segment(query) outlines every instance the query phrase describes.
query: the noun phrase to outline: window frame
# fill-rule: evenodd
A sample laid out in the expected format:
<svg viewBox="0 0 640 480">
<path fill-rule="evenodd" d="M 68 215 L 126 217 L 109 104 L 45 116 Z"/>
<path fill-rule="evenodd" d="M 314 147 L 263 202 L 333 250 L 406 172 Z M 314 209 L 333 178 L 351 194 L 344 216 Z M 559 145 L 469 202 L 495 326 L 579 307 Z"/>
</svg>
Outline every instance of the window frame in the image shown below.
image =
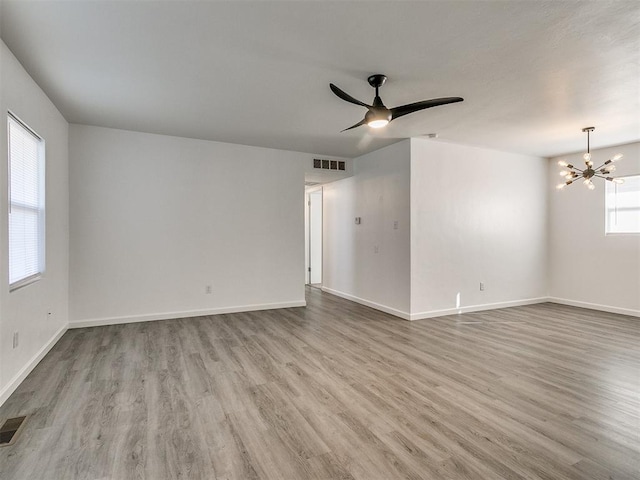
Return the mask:
<svg viewBox="0 0 640 480">
<path fill-rule="evenodd" d="M 9 293 L 38 281 L 43 277 L 46 267 L 46 197 L 45 193 L 46 175 L 46 149 L 45 140 L 9 109 L 7 113 L 7 167 L 8 207 L 7 211 L 8 257 L 8 271 Z M 12 122 L 35 138 L 37 142 L 37 160 L 38 204 L 37 208 L 21 205 L 20 208 L 27 208 L 35 211 L 37 217 L 38 253 L 38 265 L 37 272 L 12 282 L 10 278 L 11 264 L 11 250 L 10 231 L 12 209 L 18 205 L 12 198 L 11 185 L 12 181 L 11 166 L 12 165 L 10 131 Z"/>
<path fill-rule="evenodd" d="M 622 232 L 610 231 L 609 219 L 609 215 L 610 209 L 608 205 L 608 197 L 609 189 L 605 187 L 604 202 L 605 226 L 605 235 L 619 236 L 640 235 L 640 230 L 636 231 L 626 232 Z M 638 181 L 640 181 L 640 174 L 630 174 L 617 177 L 616 178 L 626 179 L 631 178 L 638 178 Z M 612 187 L 617 189 L 619 184 L 611 183 L 607 182 L 607 187 L 611 188 Z M 640 203 L 638 209 L 640 212 Z M 638 193 L 640 196 L 640 189 Z"/>
</svg>

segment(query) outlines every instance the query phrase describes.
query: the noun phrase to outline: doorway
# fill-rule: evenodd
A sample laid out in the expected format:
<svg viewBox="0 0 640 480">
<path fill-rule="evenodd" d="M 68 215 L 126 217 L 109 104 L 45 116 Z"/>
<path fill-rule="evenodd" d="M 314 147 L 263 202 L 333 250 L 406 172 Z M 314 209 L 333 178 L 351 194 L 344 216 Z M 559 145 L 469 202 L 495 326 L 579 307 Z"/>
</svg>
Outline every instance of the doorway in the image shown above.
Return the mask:
<svg viewBox="0 0 640 480">
<path fill-rule="evenodd" d="M 305 234 L 306 240 L 306 284 L 313 286 L 321 287 L 322 282 L 322 252 L 323 248 L 322 243 L 323 215 L 323 194 L 321 186 L 319 189 L 307 192 L 306 198 L 307 212 L 307 226 Z"/>
</svg>

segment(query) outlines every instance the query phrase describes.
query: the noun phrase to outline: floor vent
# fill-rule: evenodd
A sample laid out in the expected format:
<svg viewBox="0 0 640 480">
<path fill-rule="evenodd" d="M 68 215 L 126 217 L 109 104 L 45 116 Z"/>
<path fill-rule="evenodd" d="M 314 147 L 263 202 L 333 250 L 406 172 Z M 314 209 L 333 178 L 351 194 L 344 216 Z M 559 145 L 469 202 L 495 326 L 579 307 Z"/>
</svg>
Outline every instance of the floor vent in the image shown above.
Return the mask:
<svg viewBox="0 0 640 480">
<path fill-rule="evenodd" d="M 21 430 L 25 420 L 27 416 L 17 417 L 8 419 L 4 423 L 0 428 L 0 446 L 4 446 L 11 445 L 15 442 L 18 435 Z"/>
</svg>

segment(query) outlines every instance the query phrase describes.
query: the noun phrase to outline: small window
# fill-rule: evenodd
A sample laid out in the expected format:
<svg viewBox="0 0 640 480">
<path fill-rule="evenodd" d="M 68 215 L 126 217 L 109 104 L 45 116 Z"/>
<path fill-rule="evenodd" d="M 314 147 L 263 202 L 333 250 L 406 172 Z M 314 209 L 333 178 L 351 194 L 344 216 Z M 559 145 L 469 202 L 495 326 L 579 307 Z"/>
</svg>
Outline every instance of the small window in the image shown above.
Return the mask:
<svg viewBox="0 0 640 480">
<path fill-rule="evenodd" d="M 620 184 L 611 182 L 606 182 L 605 198 L 606 216 L 606 233 L 640 233 L 640 175 L 621 177 L 625 182 Z"/>
<path fill-rule="evenodd" d="M 26 125 L 9 113 L 8 121 L 9 223 L 8 227 L 9 233 L 9 278 L 10 290 L 16 289 L 38 279 L 44 270 L 44 213 L 44 141 Z"/>
</svg>

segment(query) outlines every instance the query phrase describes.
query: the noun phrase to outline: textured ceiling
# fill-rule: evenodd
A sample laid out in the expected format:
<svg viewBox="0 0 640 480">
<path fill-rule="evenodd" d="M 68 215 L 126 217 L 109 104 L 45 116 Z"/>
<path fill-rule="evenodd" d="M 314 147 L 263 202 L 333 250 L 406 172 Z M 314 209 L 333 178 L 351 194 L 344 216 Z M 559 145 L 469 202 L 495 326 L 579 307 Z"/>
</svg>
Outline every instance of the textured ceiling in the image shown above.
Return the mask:
<svg viewBox="0 0 640 480">
<path fill-rule="evenodd" d="M 586 142 L 581 127 L 597 126 L 591 142 L 594 148 L 640 140 L 640 2 L 609 1 L 333 2 L 46 1 L 42 2 L 1 0 L 0 36 L 70 122 L 340 156 L 354 157 L 403 138 L 437 132 L 443 140 L 545 156 L 581 150 Z M 380 94 L 388 107 L 441 96 L 463 96 L 466 101 L 402 117 L 378 132 L 365 127 L 338 133 L 362 118 L 365 110 L 337 99 L 327 87 L 330 81 L 367 103 L 374 95 L 365 78 L 378 71 L 390 77 Z"/>
</svg>

